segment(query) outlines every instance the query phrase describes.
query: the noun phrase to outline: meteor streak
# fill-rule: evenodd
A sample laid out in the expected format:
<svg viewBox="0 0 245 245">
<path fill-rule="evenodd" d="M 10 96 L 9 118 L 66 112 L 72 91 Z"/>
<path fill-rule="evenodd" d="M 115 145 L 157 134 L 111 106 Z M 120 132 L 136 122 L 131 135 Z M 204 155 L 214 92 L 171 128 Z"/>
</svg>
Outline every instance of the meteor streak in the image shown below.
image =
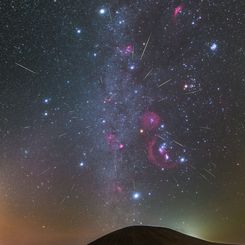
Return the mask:
<svg viewBox="0 0 245 245">
<path fill-rule="evenodd" d="M 150 34 L 147 41 L 141 56 L 140 59 L 141 60 L 142 60 L 144 55 L 149 43 L 151 36 L 151 34 Z"/>
<path fill-rule="evenodd" d="M 18 63 L 15 63 L 16 65 L 34 74 L 38 74 L 36 72 Z"/>
</svg>

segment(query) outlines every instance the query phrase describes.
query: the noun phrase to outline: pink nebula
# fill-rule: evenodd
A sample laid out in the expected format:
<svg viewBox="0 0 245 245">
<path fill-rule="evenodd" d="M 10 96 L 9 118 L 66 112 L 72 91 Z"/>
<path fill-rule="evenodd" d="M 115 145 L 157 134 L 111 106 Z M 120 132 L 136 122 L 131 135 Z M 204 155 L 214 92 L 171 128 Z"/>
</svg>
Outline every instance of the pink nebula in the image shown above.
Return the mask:
<svg viewBox="0 0 245 245">
<path fill-rule="evenodd" d="M 160 124 L 161 119 L 159 115 L 154 112 L 145 112 L 142 117 L 141 120 L 141 128 L 146 131 L 151 132 L 157 129 L 157 128 Z"/>
<path fill-rule="evenodd" d="M 124 144 L 120 143 L 119 139 L 117 137 L 114 133 L 108 133 L 106 136 L 106 140 L 108 144 L 109 145 L 111 150 L 122 150 L 125 146 Z"/>
<path fill-rule="evenodd" d="M 132 44 L 128 44 L 128 45 L 122 48 L 120 48 L 120 52 L 125 55 L 129 55 L 133 53 L 134 49 L 133 45 Z"/>
<path fill-rule="evenodd" d="M 184 4 L 181 4 L 174 9 L 174 12 L 173 15 L 175 19 L 178 15 L 179 14 L 181 13 L 184 7 Z"/>
<path fill-rule="evenodd" d="M 170 169 L 176 167 L 177 165 L 171 161 L 168 153 L 166 148 L 160 147 L 160 149 L 157 145 L 157 138 L 155 135 L 148 143 L 147 148 L 148 160 L 153 164 L 161 168 L 168 169 Z"/>
</svg>

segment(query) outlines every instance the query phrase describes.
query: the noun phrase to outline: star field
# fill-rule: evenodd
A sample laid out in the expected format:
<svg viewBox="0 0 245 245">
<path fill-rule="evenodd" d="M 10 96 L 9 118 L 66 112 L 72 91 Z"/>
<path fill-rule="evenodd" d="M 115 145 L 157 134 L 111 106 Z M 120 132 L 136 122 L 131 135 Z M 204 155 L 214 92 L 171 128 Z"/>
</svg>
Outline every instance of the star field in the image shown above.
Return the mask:
<svg viewBox="0 0 245 245">
<path fill-rule="evenodd" d="M 162 1 L 152 0 L 122 1 L 65 1 L 57 0 L 49 1 L 4 1 L 0 8 L 1 18 L 0 128 L 0 240 L 5 245 L 16 244 L 85 244 L 110 231 L 129 225 L 151 225 L 167 227 L 201 238 L 214 241 L 240 243 L 245 242 L 245 193 L 244 161 L 245 125 L 244 30 L 243 1 L 236 0 L 222 1 L 205 0 L 195 1 Z"/>
</svg>

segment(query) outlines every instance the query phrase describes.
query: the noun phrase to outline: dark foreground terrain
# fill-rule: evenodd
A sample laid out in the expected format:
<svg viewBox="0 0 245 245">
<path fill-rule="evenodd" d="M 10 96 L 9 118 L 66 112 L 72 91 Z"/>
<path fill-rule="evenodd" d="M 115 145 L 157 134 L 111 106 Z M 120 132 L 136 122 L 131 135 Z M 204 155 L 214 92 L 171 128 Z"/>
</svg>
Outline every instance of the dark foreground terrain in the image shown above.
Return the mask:
<svg viewBox="0 0 245 245">
<path fill-rule="evenodd" d="M 218 245 L 218 243 L 212 243 L 188 236 L 170 229 L 157 227 L 143 226 L 133 226 L 118 230 L 104 236 L 89 244 L 90 245 Z M 223 243 L 219 245 L 224 245 Z"/>
</svg>

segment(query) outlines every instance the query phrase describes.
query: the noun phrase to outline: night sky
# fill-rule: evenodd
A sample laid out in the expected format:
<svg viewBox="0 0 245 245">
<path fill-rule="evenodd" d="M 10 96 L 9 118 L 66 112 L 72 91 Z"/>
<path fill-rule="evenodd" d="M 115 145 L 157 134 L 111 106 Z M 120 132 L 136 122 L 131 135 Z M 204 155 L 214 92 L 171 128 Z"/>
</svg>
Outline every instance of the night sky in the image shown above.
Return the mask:
<svg viewBox="0 0 245 245">
<path fill-rule="evenodd" d="M 24 245 L 85 244 L 112 230 L 131 225 L 151 225 L 171 228 L 204 239 L 223 242 L 245 242 L 245 86 L 244 14 L 245 4 L 243 0 L 195 0 L 183 1 L 171 0 L 101 1 L 93 0 L 54 1 L 3 0 L 0 5 L 0 178 L 0 245 Z"/>
</svg>

